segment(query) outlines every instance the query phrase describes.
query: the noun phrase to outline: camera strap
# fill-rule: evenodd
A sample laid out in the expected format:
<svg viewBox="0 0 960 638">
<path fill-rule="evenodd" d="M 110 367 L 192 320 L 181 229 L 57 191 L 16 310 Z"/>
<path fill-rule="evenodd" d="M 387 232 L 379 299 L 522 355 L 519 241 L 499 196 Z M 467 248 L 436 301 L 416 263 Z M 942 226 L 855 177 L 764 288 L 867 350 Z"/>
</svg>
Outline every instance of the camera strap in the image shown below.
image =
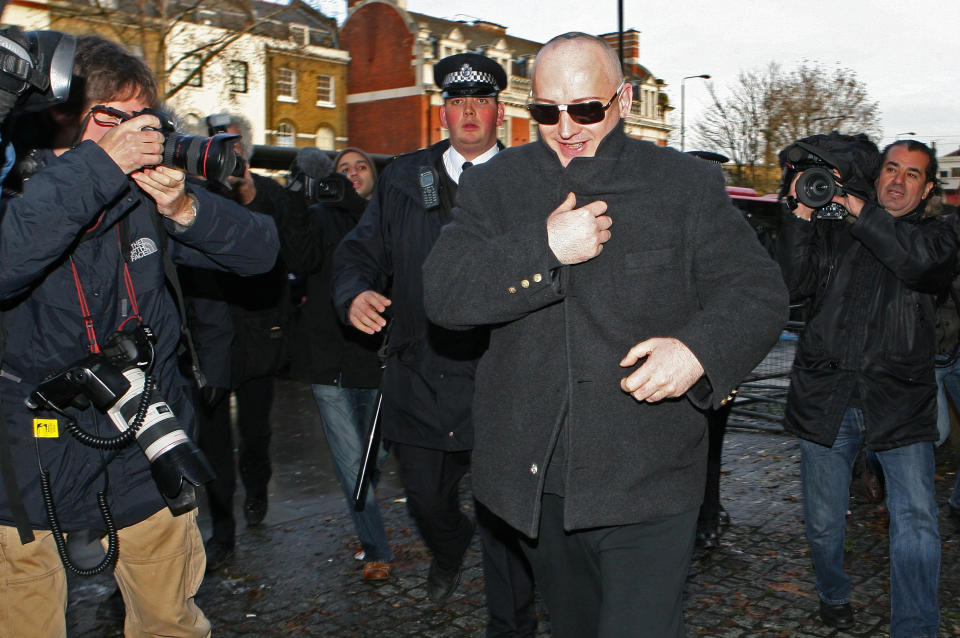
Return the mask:
<svg viewBox="0 0 960 638">
<path fill-rule="evenodd" d="M 77 269 L 72 254 L 70 262 L 84 327 L 88 338 L 88 348 L 91 354 L 100 354 L 100 348 L 97 338 L 92 313 L 89 307 Z M 126 259 L 122 259 L 123 279 L 133 314 L 122 322 L 118 328 L 119 330 L 128 319 L 133 318 L 142 323 L 132 279 Z M 124 250 L 123 242 L 119 226 L 117 230 L 118 244 L 122 255 Z"/>
</svg>

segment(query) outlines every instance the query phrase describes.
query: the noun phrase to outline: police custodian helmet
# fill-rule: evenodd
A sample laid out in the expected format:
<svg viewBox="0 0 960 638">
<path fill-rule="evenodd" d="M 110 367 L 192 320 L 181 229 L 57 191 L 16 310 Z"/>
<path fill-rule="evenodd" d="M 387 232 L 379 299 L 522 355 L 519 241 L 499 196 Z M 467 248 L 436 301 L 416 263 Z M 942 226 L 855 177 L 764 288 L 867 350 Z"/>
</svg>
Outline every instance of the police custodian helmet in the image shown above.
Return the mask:
<svg viewBox="0 0 960 638">
<path fill-rule="evenodd" d="M 507 78 L 504 69 L 497 63 L 486 56 L 474 53 L 460 53 L 443 58 L 434 65 L 434 81 L 441 90 L 443 99 L 454 97 L 494 97 L 507 86 Z"/>
</svg>

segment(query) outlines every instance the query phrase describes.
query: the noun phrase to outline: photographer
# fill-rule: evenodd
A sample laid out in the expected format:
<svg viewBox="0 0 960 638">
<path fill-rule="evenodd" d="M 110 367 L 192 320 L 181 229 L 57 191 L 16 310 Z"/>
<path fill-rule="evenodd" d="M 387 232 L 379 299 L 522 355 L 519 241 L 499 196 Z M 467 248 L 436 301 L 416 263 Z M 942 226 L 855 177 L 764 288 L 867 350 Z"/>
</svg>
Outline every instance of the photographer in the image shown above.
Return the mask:
<svg viewBox="0 0 960 638">
<path fill-rule="evenodd" d="M 53 146 L 29 154 L 37 172 L 25 182 L 23 197 L 6 202 L 0 221 L 0 240 L 17 255 L 5 255 L 13 266 L 0 271 L 0 288 L 7 338 L 0 380 L 15 487 L 6 475 L 0 498 L 0 540 L 3 556 L 2 636 L 65 635 L 66 580 L 52 521 L 68 534 L 68 543 L 85 535 L 97 539 L 116 526 L 119 550 L 114 573 L 126 605 L 125 634 L 208 636 L 211 626 L 193 600 L 203 575 L 204 557 L 194 509 L 173 517 L 188 506 L 191 477 L 184 474 L 176 505 L 170 499 L 156 463 L 169 453 L 153 454 L 154 465 L 137 445 L 106 451 L 83 445 L 66 431 L 72 420 L 83 431 L 103 437 L 115 436 L 121 427 L 95 407 L 30 410 L 24 403 L 47 376 L 60 373 L 80 360 L 97 359 L 115 341 L 110 335 L 149 325 L 155 334 L 150 371 L 168 417 L 171 411 L 188 434 L 194 425 L 188 382 L 178 371 L 176 360 L 182 318 L 165 282 L 165 260 L 252 275 L 269 269 L 276 259 L 277 241 L 274 223 L 222 198 L 185 187 L 185 173 L 161 164 L 164 137 L 156 115 L 129 116 L 157 103 L 157 84 L 146 65 L 116 44 L 95 36 L 78 38 L 73 85 L 75 99 L 46 113 Z M 54 517 L 41 494 L 41 471 L 49 474 Z M 109 518 L 98 511 L 98 492 L 103 492 Z M 152 423 L 137 435 L 154 431 Z"/>
<path fill-rule="evenodd" d="M 374 492 L 375 483 L 367 487 L 364 508 L 358 512 L 353 505 L 352 493 L 363 456 L 365 437 L 375 410 L 382 368 L 377 353 L 383 337 L 367 335 L 342 324 L 331 301 L 332 255 L 340 242 L 358 223 L 376 186 L 377 173 L 374 162 L 360 149 L 348 148 L 340 152 L 332 163 L 322 153 L 302 151 L 296 163 L 310 168 L 309 155 L 315 157 L 313 173 L 331 182 L 331 190 L 343 191 L 344 197 L 315 203 L 305 215 L 287 214 L 279 225 L 282 240 L 297 248 L 289 265 L 298 275 L 306 275 L 306 300 L 299 309 L 291 334 L 291 377 L 311 384 L 335 467 L 362 548 L 364 580 L 379 581 L 389 578 L 393 557 Z M 381 445 L 378 461 L 382 462 L 385 454 Z"/>
<path fill-rule="evenodd" d="M 251 277 L 196 268 L 181 269 L 185 295 L 190 313 L 191 330 L 207 385 L 201 392 L 201 403 L 198 410 L 198 444 L 212 464 L 218 477 L 206 485 L 213 530 L 205 543 L 208 572 L 216 570 L 232 555 L 235 543 L 234 495 L 236 484 L 235 457 L 231 431 L 230 393 L 236 397 L 236 422 L 239 439 L 239 472 L 245 491 L 243 513 L 248 526 L 260 525 L 266 515 L 268 504 L 268 485 L 272 471 L 269 448 L 272 431 L 270 416 L 274 392 L 274 376 L 280 363 L 283 343 L 282 326 L 287 308 L 287 270 L 283 259 L 278 259 L 271 271 Z M 270 178 L 252 173 L 247 165 L 242 175 L 227 176 L 225 185 L 209 179 L 204 187 L 254 211 L 278 219 L 283 209 L 293 209 L 295 202 L 278 182 Z M 239 114 L 219 113 L 207 118 L 209 135 L 227 133 L 239 136 L 233 143 L 234 150 L 246 160 L 252 155 L 252 128 L 248 120 Z M 285 254 L 285 242 L 281 242 L 281 254 Z"/>
<path fill-rule="evenodd" d="M 805 526 L 815 569 L 822 621 L 832 627 L 846 629 L 854 626 L 850 581 L 843 568 L 845 526 L 852 467 L 861 445 L 876 453 L 886 478 L 890 519 L 891 605 L 890 635 L 896 637 L 937 636 L 939 621 L 937 598 L 940 546 L 934 487 L 934 443 L 937 439 L 934 328 L 936 294 L 949 287 L 958 240 L 952 228 L 941 220 L 922 217 L 925 202 L 936 185 L 936 159 L 931 149 L 916 141 L 899 141 L 887 147 L 881 159 L 875 145 L 863 136 L 833 134 L 808 137 L 779 153 L 784 172 L 781 193 L 786 204 L 777 253 L 793 301 L 810 300 L 811 313 L 799 343 L 790 383 L 784 428 L 801 438 Z M 804 174 L 825 168 L 836 179 L 818 185 Z M 834 193 L 825 203 L 811 206 L 810 194 Z"/>
</svg>

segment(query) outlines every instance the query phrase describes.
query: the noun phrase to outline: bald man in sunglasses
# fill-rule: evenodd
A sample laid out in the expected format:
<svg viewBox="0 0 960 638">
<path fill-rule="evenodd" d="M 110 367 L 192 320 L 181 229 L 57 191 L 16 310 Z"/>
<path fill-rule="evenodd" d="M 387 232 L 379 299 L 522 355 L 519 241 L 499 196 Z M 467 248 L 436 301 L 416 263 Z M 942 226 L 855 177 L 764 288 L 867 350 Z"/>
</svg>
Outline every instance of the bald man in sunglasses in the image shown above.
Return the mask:
<svg viewBox="0 0 960 638">
<path fill-rule="evenodd" d="M 490 344 L 477 369 L 474 406 L 475 437 L 473 483 L 477 499 L 527 537 L 524 546 L 549 612 L 554 637 L 611 636 L 683 637 L 682 597 L 705 480 L 707 440 L 704 408 L 725 406 L 732 390 L 774 344 L 787 316 L 787 297 L 780 274 L 726 194 L 721 172 L 699 159 L 626 136 L 621 121 L 630 111 L 634 87 L 625 82 L 616 54 L 601 39 L 574 32 L 550 40 L 537 56 L 529 112 L 539 124 L 539 141 L 502 151 L 495 161 L 475 169 L 461 180 L 457 206 L 423 267 L 426 312 L 436 323 L 455 330 L 490 325 Z"/>
</svg>

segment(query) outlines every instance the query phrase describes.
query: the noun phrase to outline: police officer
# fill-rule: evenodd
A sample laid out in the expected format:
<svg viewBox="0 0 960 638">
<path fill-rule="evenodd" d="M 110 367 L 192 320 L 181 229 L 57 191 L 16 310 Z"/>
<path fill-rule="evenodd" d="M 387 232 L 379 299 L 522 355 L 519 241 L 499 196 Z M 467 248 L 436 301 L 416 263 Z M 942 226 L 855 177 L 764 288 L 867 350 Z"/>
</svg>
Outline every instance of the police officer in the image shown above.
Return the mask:
<svg viewBox="0 0 960 638">
<path fill-rule="evenodd" d="M 504 118 L 504 107 L 496 98 L 507 82 L 505 71 L 495 62 L 479 54 L 467 53 L 442 58 L 434 67 L 434 81 L 442 91 L 441 125 L 449 131 L 449 139 L 395 159 L 386 169 L 358 226 L 344 239 L 334 257 L 333 300 L 342 320 L 364 333 L 375 334 L 385 329 L 388 314 L 392 317 L 387 363 L 383 379 L 382 433 L 396 457 L 411 514 L 433 556 L 426 586 L 431 599 L 439 605 L 449 599 L 459 583 L 464 557 L 476 524 L 460 510 L 459 483 L 469 466 L 473 439 L 471 408 L 476 363 L 487 344 L 487 330 L 449 331 L 430 323 L 423 308 L 421 266 L 450 216 L 463 170 L 492 159 L 499 150 L 496 133 Z M 510 535 L 503 536 L 482 510 L 479 514 L 484 551 L 484 568 L 490 620 L 486 635 L 533 635 L 536 626 L 530 574 Z"/>
</svg>

